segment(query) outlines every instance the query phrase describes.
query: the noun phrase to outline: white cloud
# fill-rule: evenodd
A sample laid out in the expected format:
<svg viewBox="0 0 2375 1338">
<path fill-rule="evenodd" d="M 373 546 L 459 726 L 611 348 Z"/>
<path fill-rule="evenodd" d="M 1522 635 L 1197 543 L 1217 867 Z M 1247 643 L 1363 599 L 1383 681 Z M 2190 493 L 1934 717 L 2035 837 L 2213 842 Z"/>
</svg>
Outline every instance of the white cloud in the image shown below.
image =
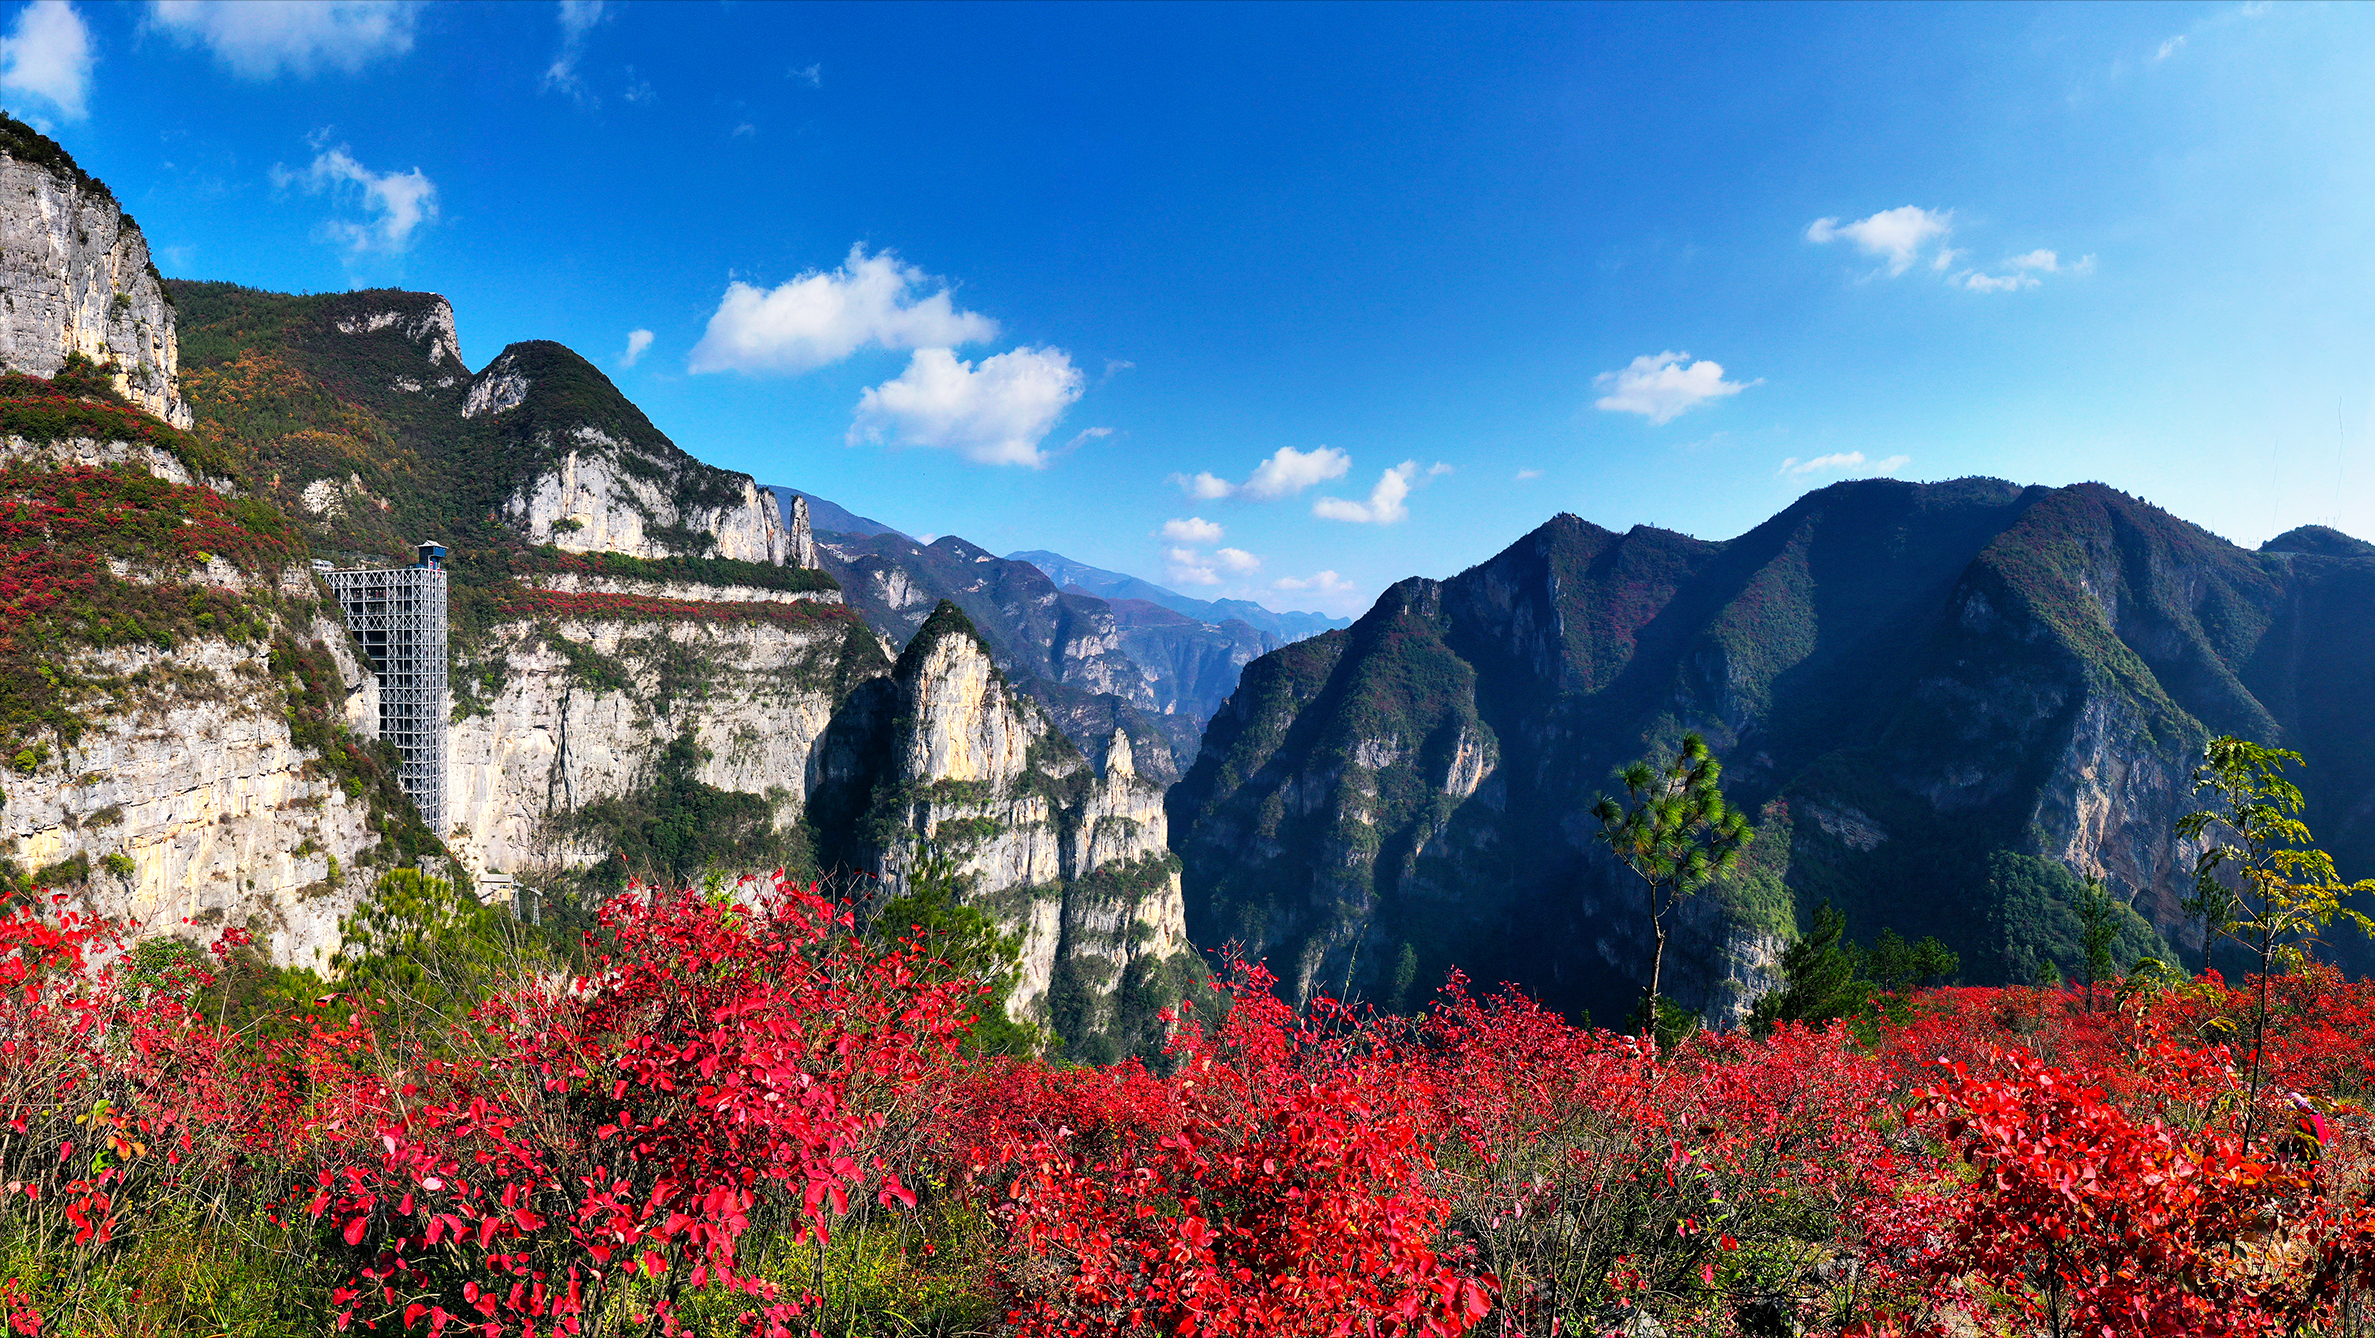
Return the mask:
<svg viewBox="0 0 2375 1338">
<path fill-rule="evenodd" d="M 1860 451 L 1828 454 L 1801 461 L 1795 457 L 1785 458 L 1775 476 L 1797 476 L 1834 470 L 1853 472 L 1869 476 L 1891 475 L 1910 462 L 1910 457 L 1902 454 L 1887 457 L 1877 461 L 1869 461 Z"/>
<path fill-rule="evenodd" d="M 1062 349 L 1025 347 L 983 359 L 977 366 L 959 359 L 947 348 L 919 348 L 899 378 L 863 391 L 847 440 L 954 449 L 977 463 L 1043 466 L 1048 458 L 1038 447 L 1070 405 L 1082 395 L 1084 378 Z"/>
<path fill-rule="evenodd" d="M 1332 570 L 1323 570 L 1307 578 L 1282 577 L 1273 582 L 1273 588 L 1283 591 L 1305 591 L 1326 594 L 1342 594 L 1351 592 L 1354 588 L 1353 583 Z"/>
<path fill-rule="evenodd" d="M 561 32 L 561 46 L 542 78 L 541 86 L 547 90 L 557 89 L 568 94 L 582 106 L 598 106 L 600 100 L 589 95 L 577 73 L 577 66 L 583 55 L 587 38 L 593 29 L 606 19 L 605 0 L 558 0 L 558 21 Z"/>
<path fill-rule="evenodd" d="M 1244 550 L 1232 547 L 1224 547 L 1217 550 L 1214 555 L 1219 564 L 1232 573 L 1247 574 L 1257 570 L 1262 563 L 1259 557 Z"/>
<path fill-rule="evenodd" d="M 2020 273 L 1993 276 L 1977 272 L 1969 272 L 1961 276 L 1963 286 L 1972 291 L 1988 292 L 2009 291 L 2039 286 L 2040 281 L 2032 275 Z"/>
<path fill-rule="evenodd" d="M 1454 472 L 1454 467 L 1448 463 L 1436 462 L 1430 466 L 1426 472 L 1430 478 L 1448 475 Z"/>
<path fill-rule="evenodd" d="M 1216 523 L 1207 521 L 1199 517 L 1167 520 L 1160 530 L 1161 538 L 1177 542 L 1200 545 L 1214 543 L 1223 537 L 1223 527 Z"/>
<path fill-rule="evenodd" d="M 689 359 L 692 372 L 801 373 L 836 362 L 869 344 L 888 349 L 947 348 L 996 338 L 999 323 L 984 315 L 955 309 L 948 288 L 918 297 L 914 290 L 930 281 L 927 275 L 887 250 L 868 255 L 863 244 L 854 245 L 842 265 L 834 271 L 809 271 L 769 291 L 734 280 Z"/>
<path fill-rule="evenodd" d="M 6 36 L 0 36 L 0 94 L 23 107 L 27 100 L 46 107 L 65 120 L 78 121 L 85 117 L 94 60 L 90 32 L 81 15 L 65 0 L 38 0 L 19 11 Z"/>
<path fill-rule="evenodd" d="M 1282 447 L 1257 467 L 1239 491 L 1255 500 L 1274 500 L 1297 494 L 1320 482 L 1341 477 L 1349 470 L 1350 456 L 1343 450 L 1322 446 L 1311 452 L 1299 452 L 1291 447 Z"/>
<path fill-rule="evenodd" d="M 1342 477 L 1349 470 L 1350 456 L 1340 449 L 1323 446 L 1307 453 L 1283 446 L 1258 466 L 1241 486 L 1206 471 L 1194 475 L 1172 474 L 1171 480 L 1198 501 L 1240 496 L 1265 502 L 1295 495 L 1320 482 Z"/>
<path fill-rule="evenodd" d="M 404 172 L 374 173 L 359 163 L 344 144 L 320 152 L 306 169 L 296 172 L 276 164 L 270 173 L 275 184 L 283 189 L 296 184 L 312 194 L 328 193 L 336 201 L 357 203 L 368 217 L 364 221 L 330 220 L 322 231 L 357 254 L 376 251 L 397 254 L 408 249 L 417 230 L 438 218 L 437 187 L 416 167 Z"/>
<path fill-rule="evenodd" d="M 1222 579 L 1212 563 L 1201 554 L 1189 549 L 1176 547 L 1167 550 L 1166 576 L 1174 583 L 1207 586 L 1220 584 Z"/>
<path fill-rule="evenodd" d="M 790 70 L 787 76 L 796 81 L 804 83 L 813 88 L 821 88 L 821 63 L 813 63 L 805 67 L 797 67 Z"/>
<path fill-rule="evenodd" d="M 1822 218 L 1809 225 L 1804 236 L 1810 241 L 1823 244 L 1844 238 L 1868 254 L 1883 257 L 1892 276 L 1904 273 L 1914 262 L 1920 250 L 1932 239 L 1944 239 L 1951 230 L 1951 211 L 1933 211 L 1909 204 L 1842 225 L 1837 218 Z"/>
<path fill-rule="evenodd" d="M 1600 374 L 1593 380 L 1596 387 L 1609 392 L 1595 402 L 1599 410 L 1643 414 L 1654 424 L 1663 424 L 1704 402 L 1732 395 L 1761 382 L 1726 382 L 1721 364 L 1705 360 L 1691 362 L 1688 352 L 1667 352 L 1637 357 L 1624 369 Z"/>
<path fill-rule="evenodd" d="M 1513 481 L 1522 482 L 1540 479 L 1543 475 L 1543 471 L 1539 469 L 1527 468 L 1521 468 L 1514 474 Z"/>
<path fill-rule="evenodd" d="M 1408 512 L 1405 501 L 1410 490 L 1411 479 L 1418 470 L 1416 461 L 1407 461 L 1381 473 L 1366 504 L 1335 497 L 1321 497 L 1315 500 L 1311 514 L 1319 518 L 1357 523 L 1391 524 L 1406 519 Z"/>
<path fill-rule="evenodd" d="M 411 49 L 419 6 L 414 0 L 152 0 L 147 23 L 185 45 L 205 45 L 233 74 L 250 79 L 269 79 L 285 71 L 307 77 L 326 67 L 352 74 L 377 57 L 402 55 Z"/>
<path fill-rule="evenodd" d="M 655 338 L 654 333 L 646 329 L 637 329 L 628 334 L 625 352 L 622 361 L 622 366 L 632 367 L 650 346 Z"/>
<path fill-rule="evenodd" d="M 2165 60 L 2184 47 L 2188 40 L 2187 35 L 2179 34 L 2168 39 L 2160 44 L 2154 58 L 2156 62 Z"/>
<path fill-rule="evenodd" d="M 1968 290 L 1984 292 L 2010 291 L 2038 287 L 2041 282 L 2039 274 L 2065 274 L 2082 276 L 2093 272 L 2096 258 L 2090 254 L 2068 264 L 2061 263 L 2056 252 L 2048 249 L 2039 249 L 2003 260 L 2000 267 L 2009 272 L 1993 275 L 1974 270 L 1963 272 L 1954 277 Z"/>
</svg>

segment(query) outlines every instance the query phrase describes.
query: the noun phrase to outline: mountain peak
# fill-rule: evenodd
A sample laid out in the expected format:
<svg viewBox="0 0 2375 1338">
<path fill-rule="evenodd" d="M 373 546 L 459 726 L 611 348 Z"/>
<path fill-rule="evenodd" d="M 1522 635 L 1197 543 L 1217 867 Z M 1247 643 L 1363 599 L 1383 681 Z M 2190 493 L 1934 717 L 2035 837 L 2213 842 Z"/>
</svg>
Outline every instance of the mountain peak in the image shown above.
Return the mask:
<svg viewBox="0 0 2375 1338">
<path fill-rule="evenodd" d="M 2326 526 L 2312 524 L 2299 526 L 2265 542 L 2258 551 L 2272 553 L 2279 552 L 2331 557 L 2356 557 L 2375 556 L 2375 545 Z"/>
</svg>

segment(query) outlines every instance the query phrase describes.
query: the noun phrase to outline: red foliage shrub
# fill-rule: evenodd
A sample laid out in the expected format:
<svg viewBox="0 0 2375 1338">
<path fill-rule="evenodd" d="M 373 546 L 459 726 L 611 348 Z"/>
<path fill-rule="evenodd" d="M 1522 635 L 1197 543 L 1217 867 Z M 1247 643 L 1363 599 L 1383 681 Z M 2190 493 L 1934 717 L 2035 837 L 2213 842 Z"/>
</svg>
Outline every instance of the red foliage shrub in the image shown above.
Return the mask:
<svg viewBox="0 0 2375 1338">
<path fill-rule="evenodd" d="M 846 911 L 781 882 L 743 885 L 739 899 L 637 891 L 604 905 L 596 957 L 582 977 L 523 985 L 479 1009 L 476 1054 L 430 1064 L 401 1091 L 400 1114 L 379 1124 L 374 1155 L 323 1167 L 312 1207 L 357 1254 L 356 1278 L 333 1296 L 344 1323 L 477 1327 L 482 1332 L 576 1332 L 610 1286 L 635 1273 L 657 1282 L 652 1313 L 672 1333 L 680 1293 L 716 1284 L 753 1295 L 768 1333 L 783 1333 L 803 1301 L 744 1270 L 736 1244 L 757 1218 L 791 1220 L 793 1237 L 823 1236 L 860 1191 L 911 1206 L 916 1200 L 891 1161 L 932 1099 L 929 1079 L 949 1065 L 974 985 L 931 981 L 907 952 L 871 952 L 850 935 Z"/>
<path fill-rule="evenodd" d="M 1156 1081 L 1133 1061 L 1104 1071 L 1061 1073 L 1022 1063 L 997 1066 L 974 1093 L 975 1117 L 961 1150 L 968 1172 L 1002 1182 L 1002 1215 L 1016 1236 L 1009 1277 L 1018 1305 L 1008 1318 L 1023 1335 L 1091 1335 L 1151 1329 L 1184 1335 L 1463 1334 L 1490 1314 L 1497 1283 L 1445 1239 L 1453 1202 L 1431 1175 L 1440 1123 L 1436 1094 L 1406 1041 L 1373 1022 L 1324 1003 L 1299 1016 L 1275 999 L 1260 968 L 1240 967 L 1230 988 L 1235 1007 L 1215 1034 L 1183 1026 L 1174 1041 L 1175 1076 Z"/>
</svg>

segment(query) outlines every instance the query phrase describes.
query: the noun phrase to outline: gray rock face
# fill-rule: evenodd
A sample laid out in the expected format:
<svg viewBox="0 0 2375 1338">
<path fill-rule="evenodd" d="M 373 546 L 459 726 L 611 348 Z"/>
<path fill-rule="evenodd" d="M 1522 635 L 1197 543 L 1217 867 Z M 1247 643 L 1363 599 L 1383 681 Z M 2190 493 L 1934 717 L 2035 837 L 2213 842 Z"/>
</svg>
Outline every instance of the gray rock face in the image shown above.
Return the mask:
<svg viewBox="0 0 2375 1338">
<path fill-rule="evenodd" d="M 55 375 L 72 352 L 115 367 L 117 386 L 134 404 L 181 428 L 191 426 L 191 413 L 179 394 L 175 311 L 165 298 L 143 234 L 102 186 L 70 168 L 22 161 L 0 148 L 0 363 L 43 377 Z"/>
<path fill-rule="evenodd" d="M 1103 774 L 1092 771 L 1036 702 L 1008 688 L 983 645 L 969 630 L 940 631 L 930 624 L 902 657 L 894 680 L 898 703 L 889 741 L 898 827 L 929 839 L 956 859 L 971 898 L 1022 939 L 1022 978 L 1009 1006 L 1016 1018 L 1048 1021 L 1051 987 L 1063 974 L 1094 995 L 1111 996 L 1135 962 L 1161 962 L 1188 951 L 1178 877 L 1167 856 L 1168 831 L 1160 787 L 1137 776 L 1128 736 L 1118 729 L 1106 744 Z M 907 848 L 879 851 L 877 873 L 893 892 L 904 888 L 913 855 Z M 1101 885 L 1096 875 L 1126 870 L 1138 876 Z"/>
<path fill-rule="evenodd" d="M 583 868 L 612 852 L 570 837 L 564 820 L 589 804 L 621 797 L 650 784 L 661 754 L 672 741 L 689 733 L 702 755 L 695 779 L 718 789 L 768 797 L 778 827 L 799 820 L 809 792 L 816 751 L 852 677 L 880 673 L 886 659 L 867 641 L 852 648 L 838 622 L 802 628 L 766 622 L 569 620 L 500 623 L 487 633 L 501 686 L 483 708 L 454 724 L 449 748 L 448 847 L 471 870 L 550 874 Z"/>
<path fill-rule="evenodd" d="M 59 668 L 106 687 L 82 706 L 88 727 L 77 742 L 32 766 L 0 769 L 0 848 L 28 874 L 81 857 L 93 870 L 85 882 L 67 889 L 88 912 L 136 924 L 143 932 L 211 938 L 225 928 L 245 928 L 275 964 L 322 968 L 339 944 L 339 923 L 371 883 L 357 856 L 378 842 L 366 805 L 345 795 L 314 753 L 292 739 L 284 684 L 269 671 L 269 650 L 257 643 L 192 637 L 167 652 L 148 645 L 65 653 Z M 345 683 L 350 728 L 375 718 L 375 680 L 334 615 L 292 623 L 275 614 L 275 630 L 328 649 Z M 314 590 L 307 572 L 294 567 L 280 578 L 283 593 L 309 598 Z M 239 576 L 225 568 L 197 574 L 205 582 L 239 589 Z M 125 567 L 117 578 L 145 581 L 149 574 Z"/>
</svg>

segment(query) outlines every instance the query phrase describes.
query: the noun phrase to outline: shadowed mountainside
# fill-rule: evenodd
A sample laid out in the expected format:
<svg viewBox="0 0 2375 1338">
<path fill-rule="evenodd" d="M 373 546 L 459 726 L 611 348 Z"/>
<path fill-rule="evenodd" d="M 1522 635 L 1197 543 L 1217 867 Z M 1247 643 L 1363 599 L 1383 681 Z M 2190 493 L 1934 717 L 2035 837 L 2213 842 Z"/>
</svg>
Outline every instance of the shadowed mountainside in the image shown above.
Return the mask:
<svg viewBox="0 0 2375 1338">
<path fill-rule="evenodd" d="M 2230 731 L 2303 751 L 2312 826 L 2350 870 L 2375 866 L 2375 633 L 2375 549 L 2330 531 L 2298 530 L 2252 553 L 2100 484 L 2054 490 L 1969 478 L 1929 485 L 1870 479 L 1816 491 L 1740 538 L 1717 544 L 1644 527 L 1619 535 L 1565 514 L 1458 577 L 1397 584 L 1355 626 L 1276 651 L 1251 665 L 1170 804 L 1197 942 L 1239 940 L 1268 958 L 1291 990 L 1348 989 L 1387 1004 L 1455 964 L 1482 980 L 1515 979 L 1565 1006 L 1617 1019 L 1635 998 L 1648 930 L 1635 890 L 1598 849 L 1588 809 L 1620 763 L 1702 731 L 1726 762 L 1726 794 L 1758 817 L 1759 838 L 1742 870 L 1690 911 L 1679 950 L 1683 998 L 1729 1018 L 1766 982 L 1800 914 L 1827 900 L 1845 912 L 1854 936 L 1935 934 L 1961 953 L 1967 980 L 2024 979 L 2076 960 L 2075 874 L 2100 875 L 2131 907 L 2123 955 L 2201 948 L 2179 908 L 2191 874 L 2169 826 L 2190 804 L 2189 771 L 2209 734 Z"/>
</svg>

